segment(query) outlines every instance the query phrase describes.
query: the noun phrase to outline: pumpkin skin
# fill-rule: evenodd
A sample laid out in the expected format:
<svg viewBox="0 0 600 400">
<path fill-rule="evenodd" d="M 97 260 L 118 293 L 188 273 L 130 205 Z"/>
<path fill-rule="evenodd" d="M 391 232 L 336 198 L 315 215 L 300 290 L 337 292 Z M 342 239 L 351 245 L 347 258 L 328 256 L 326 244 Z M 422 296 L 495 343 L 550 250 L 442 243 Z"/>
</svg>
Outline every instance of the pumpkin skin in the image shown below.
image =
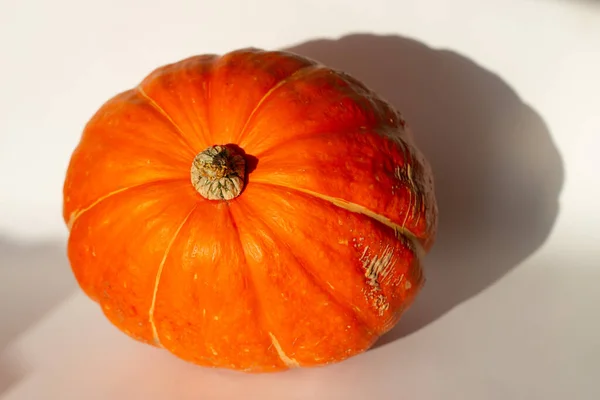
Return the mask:
<svg viewBox="0 0 600 400">
<path fill-rule="evenodd" d="M 124 333 L 144 343 L 164 348 L 180 358 L 200 365 L 254 372 L 266 372 L 336 363 L 365 351 L 396 324 L 424 283 L 421 260 L 433 243 L 438 225 L 432 173 L 400 113 L 356 79 L 294 54 L 250 48 L 224 54 L 196 56 L 156 69 L 135 88 L 119 94 L 106 102 L 88 122 L 70 161 L 65 180 L 63 217 L 69 229 L 68 255 L 74 275 L 85 294 L 100 305 L 107 319 Z M 243 190 L 231 199 L 206 199 L 193 185 L 189 174 L 196 155 L 216 144 L 244 157 Z"/>
</svg>

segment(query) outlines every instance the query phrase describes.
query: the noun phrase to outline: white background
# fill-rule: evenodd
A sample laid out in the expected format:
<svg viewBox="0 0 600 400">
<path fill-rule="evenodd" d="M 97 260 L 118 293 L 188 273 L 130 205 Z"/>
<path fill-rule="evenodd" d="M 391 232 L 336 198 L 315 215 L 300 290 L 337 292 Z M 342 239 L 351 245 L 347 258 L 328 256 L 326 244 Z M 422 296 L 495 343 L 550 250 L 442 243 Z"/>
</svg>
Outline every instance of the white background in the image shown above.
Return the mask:
<svg viewBox="0 0 600 400">
<path fill-rule="evenodd" d="M 90 399 L 431 399 L 458 400 L 559 399 L 596 400 L 600 398 L 600 211 L 600 2 L 567 0 L 443 0 L 167 1 L 3 0 L 0 4 L 0 392 L 1 400 Z M 223 52 L 248 46 L 276 49 L 290 49 L 351 73 L 385 96 L 404 113 L 435 170 L 440 211 L 440 231 L 437 245 L 427 259 L 428 285 L 399 326 L 373 350 L 336 366 L 271 375 L 251 375 L 203 369 L 181 362 L 165 352 L 134 342 L 115 330 L 77 288 L 64 255 L 66 230 L 61 219 L 61 191 L 66 165 L 86 121 L 107 98 L 138 83 L 154 67 L 198 53 Z"/>
</svg>

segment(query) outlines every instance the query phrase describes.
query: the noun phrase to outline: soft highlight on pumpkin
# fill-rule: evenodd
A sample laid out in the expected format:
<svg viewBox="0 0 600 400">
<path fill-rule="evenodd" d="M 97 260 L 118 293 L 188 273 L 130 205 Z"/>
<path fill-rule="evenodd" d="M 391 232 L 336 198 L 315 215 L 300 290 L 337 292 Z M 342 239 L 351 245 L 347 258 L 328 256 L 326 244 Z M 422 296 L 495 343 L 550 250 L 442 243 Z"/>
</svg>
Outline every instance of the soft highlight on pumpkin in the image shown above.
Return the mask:
<svg viewBox="0 0 600 400">
<path fill-rule="evenodd" d="M 65 179 L 63 217 L 69 229 L 68 256 L 75 276 L 83 291 L 101 306 L 105 316 L 120 330 L 139 341 L 167 349 L 176 356 L 199 365 L 255 372 L 265 372 L 335 363 L 363 352 L 397 323 L 424 283 L 421 261 L 434 242 L 437 226 L 437 211 L 431 170 L 399 112 L 353 77 L 292 53 L 251 48 L 220 55 L 200 55 L 155 69 L 135 88 L 122 92 L 106 102 L 89 121 L 72 156 Z"/>
</svg>

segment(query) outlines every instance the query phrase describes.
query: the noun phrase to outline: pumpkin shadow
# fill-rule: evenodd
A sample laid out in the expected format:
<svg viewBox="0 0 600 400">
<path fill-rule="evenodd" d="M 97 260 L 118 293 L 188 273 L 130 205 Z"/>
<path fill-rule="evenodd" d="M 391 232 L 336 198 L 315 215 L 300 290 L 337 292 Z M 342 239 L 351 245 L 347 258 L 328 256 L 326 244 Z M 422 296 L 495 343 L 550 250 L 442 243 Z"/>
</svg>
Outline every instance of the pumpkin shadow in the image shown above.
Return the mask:
<svg viewBox="0 0 600 400">
<path fill-rule="evenodd" d="M 375 347 L 392 342 L 416 331 L 438 319 L 458 305 L 488 288 L 538 249 L 548 237 L 558 213 L 558 198 L 563 182 L 563 166 L 561 158 L 541 117 L 530 107 L 498 76 L 455 52 L 430 48 L 417 41 L 397 36 L 379 36 L 367 34 L 354 34 L 335 40 L 314 40 L 285 49 L 342 70 L 356 77 L 389 101 L 401 111 L 414 132 L 417 143 L 433 167 L 439 211 L 439 229 L 435 245 L 425 260 L 426 286 L 395 328 L 381 338 Z"/>
<path fill-rule="evenodd" d="M 65 299 L 76 290 L 76 284 L 67 259 L 65 245 L 58 241 L 54 242 L 25 243 L 14 240 L 0 234 L 0 315 L 2 319 L 0 326 L 0 395 L 22 377 L 21 367 L 13 364 L 6 350 L 11 342 L 39 320 L 55 306 Z"/>
</svg>

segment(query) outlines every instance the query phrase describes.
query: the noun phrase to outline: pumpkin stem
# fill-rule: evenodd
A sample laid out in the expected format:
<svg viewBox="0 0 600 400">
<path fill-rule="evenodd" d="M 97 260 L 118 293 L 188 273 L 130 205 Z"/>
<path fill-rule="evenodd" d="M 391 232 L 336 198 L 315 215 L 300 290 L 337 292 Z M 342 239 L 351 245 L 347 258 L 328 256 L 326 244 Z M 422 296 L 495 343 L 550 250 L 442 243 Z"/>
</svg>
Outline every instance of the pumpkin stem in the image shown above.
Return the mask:
<svg viewBox="0 0 600 400">
<path fill-rule="evenodd" d="M 194 187 L 198 192 L 202 196 L 209 200 L 230 200 L 240 195 L 244 187 L 246 164 L 244 156 L 235 148 L 228 146 L 214 145 L 199 153 L 194 159 L 191 169 L 191 180 Z"/>
</svg>

